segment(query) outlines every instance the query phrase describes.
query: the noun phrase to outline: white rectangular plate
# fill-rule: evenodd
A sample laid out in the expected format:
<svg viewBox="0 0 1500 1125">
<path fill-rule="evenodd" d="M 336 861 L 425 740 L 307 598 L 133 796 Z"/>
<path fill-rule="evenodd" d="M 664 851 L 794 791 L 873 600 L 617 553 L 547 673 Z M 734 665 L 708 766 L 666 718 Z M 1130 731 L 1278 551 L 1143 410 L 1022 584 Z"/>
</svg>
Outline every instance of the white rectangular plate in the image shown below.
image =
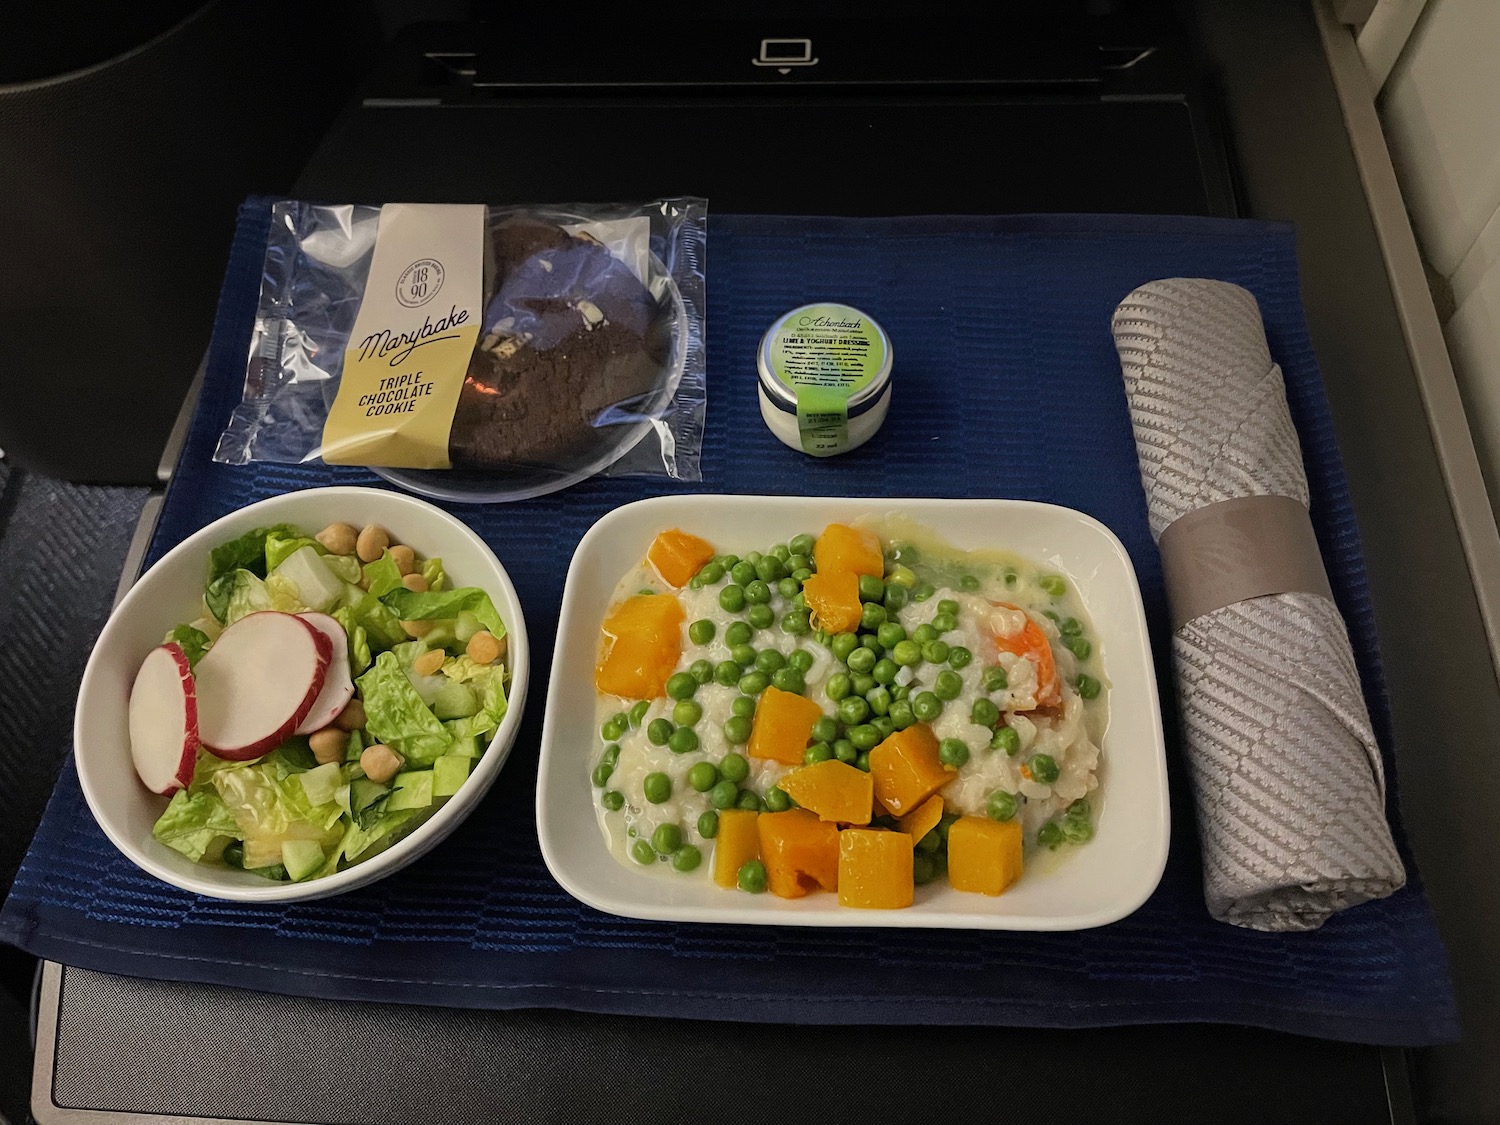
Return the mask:
<svg viewBox="0 0 1500 1125">
<path fill-rule="evenodd" d="M 1135 573 L 1121 542 L 1098 520 L 1070 509 L 1027 501 L 678 495 L 653 498 L 622 507 L 601 518 L 580 541 L 567 575 L 544 721 L 537 795 L 537 818 L 542 852 L 554 878 L 582 902 L 613 915 L 660 920 L 746 924 L 1044 930 L 1084 929 L 1117 921 L 1142 905 L 1158 884 L 1166 861 L 1170 830 L 1164 744 L 1152 657 Z M 1100 775 L 1103 806 L 1092 842 L 1048 856 L 1004 895 L 995 898 L 956 891 L 940 881 L 918 888 L 911 908 L 887 911 L 844 908 L 827 892 L 793 900 L 720 889 L 705 874 L 673 877 L 636 871 L 613 858 L 598 823 L 590 767 L 597 740 L 593 674 L 603 618 L 618 581 L 643 558 L 656 533 L 672 526 L 707 539 L 722 552 L 742 553 L 805 531 L 816 534 L 827 524 L 894 514 L 908 517 L 930 529 L 957 549 L 1007 550 L 1054 569 L 1072 581 L 1090 616 L 1110 687 L 1108 727 L 1102 743 Z"/>
</svg>

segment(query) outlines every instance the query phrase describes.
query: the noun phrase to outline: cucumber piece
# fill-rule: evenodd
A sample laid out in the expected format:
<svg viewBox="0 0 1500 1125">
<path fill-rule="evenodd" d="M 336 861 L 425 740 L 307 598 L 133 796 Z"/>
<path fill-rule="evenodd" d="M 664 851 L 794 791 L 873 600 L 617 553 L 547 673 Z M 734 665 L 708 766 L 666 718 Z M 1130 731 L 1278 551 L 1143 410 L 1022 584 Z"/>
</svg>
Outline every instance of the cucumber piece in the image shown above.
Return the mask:
<svg viewBox="0 0 1500 1125">
<path fill-rule="evenodd" d="M 282 863 L 291 881 L 300 881 L 311 875 L 321 867 L 325 858 L 323 850 L 316 841 L 306 840 L 289 840 L 282 843 Z"/>
<path fill-rule="evenodd" d="M 430 705 L 436 717 L 440 720 L 451 720 L 471 717 L 479 711 L 480 703 L 474 692 L 464 684 L 450 680 L 437 692 Z"/>
<path fill-rule="evenodd" d="M 398 773 L 394 780 L 394 788 L 385 806 L 386 813 L 407 809 L 422 809 L 431 805 L 433 798 L 433 772 L 430 768 Z"/>
<path fill-rule="evenodd" d="M 456 793 L 468 776 L 471 763 L 469 756 L 449 753 L 439 757 L 435 760 L 432 771 L 433 775 L 432 791 L 434 798 L 448 797 Z"/>
</svg>

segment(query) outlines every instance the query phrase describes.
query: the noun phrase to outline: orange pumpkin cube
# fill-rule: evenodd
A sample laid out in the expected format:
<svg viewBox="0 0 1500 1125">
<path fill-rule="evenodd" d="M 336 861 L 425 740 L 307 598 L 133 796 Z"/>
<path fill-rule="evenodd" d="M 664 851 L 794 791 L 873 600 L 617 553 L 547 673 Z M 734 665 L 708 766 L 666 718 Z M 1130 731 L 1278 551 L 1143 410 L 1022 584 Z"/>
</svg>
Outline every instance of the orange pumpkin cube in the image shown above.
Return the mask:
<svg viewBox="0 0 1500 1125">
<path fill-rule="evenodd" d="M 824 821 L 863 825 L 868 824 L 872 818 L 873 795 L 873 780 L 870 774 L 835 759 L 830 759 L 793 771 L 781 780 L 780 787 L 800 805 Z"/>
<path fill-rule="evenodd" d="M 912 905 L 914 890 L 913 867 L 913 838 L 909 833 L 850 828 L 838 834 L 840 845 L 838 875 L 839 902 L 841 906 L 876 909 L 898 909 Z"/>
<path fill-rule="evenodd" d="M 595 671 L 596 688 L 600 693 L 634 699 L 651 699 L 664 695 L 666 679 L 671 675 L 681 657 L 683 610 L 675 595 L 631 595 L 614 606 L 603 621 L 600 654 Z"/>
<path fill-rule="evenodd" d="M 858 575 L 852 571 L 817 572 L 806 579 L 802 589 L 815 626 L 832 633 L 856 630 L 861 622 L 862 606 L 859 598 Z"/>
<path fill-rule="evenodd" d="M 830 524 L 814 544 L 814 558 L 818 573 L 851 572 L 856 575 L 884 576 L 884 559 L 880 539 L 874 532 L 841 524 Z"/>
<path fill-rule="evenodd" d="M 739 869 L 747 862 L 759 858 L 759 837 L 756 824 L 760 814 L 754 811 L 738 809 L 720 811 L 713 858 L 713 879 L 718 886 L 733 890 L 737 885 Z"/>
<path fill-rule="evenodd" d="M 999 823 L 986 817 L 964 816 L 950 825 L 948 840 L 948 880 L 953 889 L 995 896 L 1000 895 L 1023 875 L 1022 830 L 1018 818 Z"/>
<path fill-rule="evenodd" d="M 915 844 L 919 842 L 940 823 L 944 809 L 944 802 L 942 797 L 935 794 L 898 820 L 900 831 L 910 834 Z"/>
<path fill-rule="evenodd" d="M 801 765 L 815 723 L 823 714 L 820 706 L 810 699 L 769 686 L 762 693 L 755 712 L 747 752 L 750 757 L 775 760 L 789 765 Z"/>
<path fill-rule="evenodd" d="M 782 812 L 760 814 L 756 821 L 761 859 L 766 867 L 768 889 L 782 898 L 798 898 L 818 889 L 833 891 L 838 888 L 840 856 L 839 831 L 833 824 L 822 821 L 806 809 L 793 809 Z"/>
<path fill-rule="evenodd" d="M 648 551 L 647 559 L 664 581 L 675 588 L 682 588 L 715 554 L 714 547 L 705 540 L 676 529 L 659 532 Z"/>
<path fill-rule="evenodd" d="M 905 816 L 949 781 L 953 775 L 943 767 L 938 756 L 939 741 L 926 724 L 919 723 L 894 733 L 870 751 L 869 762 L 876 797 L 896 817 Z"/>
</svg>

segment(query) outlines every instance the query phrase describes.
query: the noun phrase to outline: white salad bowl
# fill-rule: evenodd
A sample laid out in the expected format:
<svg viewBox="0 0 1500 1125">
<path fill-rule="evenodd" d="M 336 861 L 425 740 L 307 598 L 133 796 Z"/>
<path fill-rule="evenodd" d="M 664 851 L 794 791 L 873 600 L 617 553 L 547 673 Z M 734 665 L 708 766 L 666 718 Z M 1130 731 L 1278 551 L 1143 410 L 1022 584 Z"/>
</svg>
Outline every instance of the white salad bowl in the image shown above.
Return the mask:
<svg viewBox="0 0 1500 1125">
<path fill-rule="evenodd" d="M 367 885 L 413 862 L 445 838 L 477 805 L 498 776 L 519 728 L 527 691 L 529 654 L 523 613 L 509 576 L 486 544 L 462 522 L 425 501 L 388 490 L 358 487 L 329 487 L 289 493 L 252 504 L 218 520 L 187 538 L 144 573 L 115 609 L 94 646 L 81 683 L 74 726 L 75 759 L 83 792 L 94 817 L 110 840 L 141 869 L 179 888 L 214 898 L 254 902 L 281 902 L 326 897 Z M 383 851 L 334 874 L 298 883 L 280 883 L 224 865 L 196 863 L 154 839 L 151 828 L 170 800 L 148 790 L 136 775 L 129 744 L 128 699 L 135 675 L 143 659 L 175 625 L 197 618 L 211 549 L 254 528 L 287 523 L 315 532 L 334 521 L 385 526 L 395 541 L 412 545 L 422 556 L 440 556 L 452 585 L 480 587 L 488 592 L 508 631 L 508 709 L 488 748 L 458 791 L 413 832 Z"/>
<path fill-rule="evenodd" d="M 1114 922 L 1138 909 L 1158 886 L 1166 862 L 1170 832 L 1165 747 L 1151 650 L 1135 571 L 1122 544 L 1106 526 L 1086 514 L 1059 506 L 1015 500 L 895 499 L 677 495 L 649 499 L 619 508 L 600 519 L 579 543 L 567 576 L 543 729 L 537 796 L 537 819 L 542 853 L 552 874 L 573 896 L 598 909 L 622 916 L 675 921 L 817 926 L 929 927 L 1025 930 L 1076 930 Z M 1004 550 L 1043 564 L 1068 578 L 1088 611 L 1108 686 L 1108 725 L 1101 744 L 1099 813 L 1093 841 L 1052 854 L 1028 855 L 1028 874 L 998 898 L 956 891 L 942 881 L 917 888 L 913 906 L 896 911 L 841 908 L 835 895 L 822 893 L 791 900 L 721 889 L 707 876 L 708 861 L 692 876 L 625 866 L 610 851 L 596 816 L 599 793 L 589 778 L 598 738 L 593 677 L 602 620 L 620 579 L 641 561 L 658 531 L 675 527 L 710 540 L 719 551 L 740 553 L 838 522 L 891 515 L 910 518 L 957 549 Z"/>
</svg>

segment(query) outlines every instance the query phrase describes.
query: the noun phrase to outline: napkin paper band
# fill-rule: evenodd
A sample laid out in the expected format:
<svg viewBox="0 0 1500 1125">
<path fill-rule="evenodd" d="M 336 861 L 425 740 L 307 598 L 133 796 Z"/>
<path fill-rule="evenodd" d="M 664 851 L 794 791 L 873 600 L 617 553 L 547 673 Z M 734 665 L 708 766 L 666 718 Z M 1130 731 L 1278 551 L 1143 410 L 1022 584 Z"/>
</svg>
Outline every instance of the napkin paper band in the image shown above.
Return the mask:
<svg viewBox="0 0 1500 1125">
<path fill-rule="evenodd" d="M 1277 495 L 1256 495 L 1226 499 L 1188 512 L 1166 527 L 1158 540 L 1174 633 L 1188 622 L 1230 604 L 1268 595 L 1303 592 L 1333 597 L 1307 508 L 1295 498 Z"/>
</svg>

